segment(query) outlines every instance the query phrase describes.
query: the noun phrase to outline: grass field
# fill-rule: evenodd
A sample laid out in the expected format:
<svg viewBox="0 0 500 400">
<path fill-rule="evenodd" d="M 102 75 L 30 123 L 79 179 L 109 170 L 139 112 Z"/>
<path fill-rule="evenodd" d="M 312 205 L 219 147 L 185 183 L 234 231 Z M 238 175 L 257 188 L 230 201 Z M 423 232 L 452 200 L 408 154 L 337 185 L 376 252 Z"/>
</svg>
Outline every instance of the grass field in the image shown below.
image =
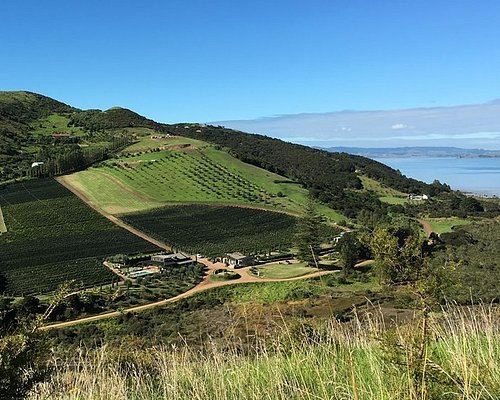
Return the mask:
<svg viewBox="0 0 500 400">
<path fill-rule="evenodd" d="M 379 196 L 379 200 L 390 204 L 401 205 L 405 203 L 407 198 L 407 194 L 385 186 L 375 180 L 363 175 L 358 175 L 358 176 L 362 182 L 364 190 L 373 192 Z"/>
<path fill-rule="evenodd" d="M 52 114 L 45 118 L 37 121 L 31 124 L 31 126 L 35 135 L 43 136 L 50 135 L 56 132 L 62 132 L 70 134 L 74 136 L 81 136 L 85 134 L 85 133 L 81 128 L 77 127 L 68 127 L 69 117 L 62 115 L 56 114 Z"/>
<path fill-rule="evenodd" d="M 93 168 L 71 175 L 67 180 L 88 195 L 96 205 L 111 213 L 119 213 L 143 210 L 174 203 L 197 203 L 251 206 L 297 214 L 302 213 L 302 206 L 309 192 L 297 184 L 287 182 L 283 177 L 242 162 L 223 151 L 218 150 L 206 143 L 194 140 L 176 137 L 161 139 L 153 139 L 147 137 L 127 148 L 122 156 L 107 161 L 97 168 Z M 318 211 L 331 221 L 338 221 L 345 218 L 333 210 L 323 205 L 318 204 Z M 164 150 L 151 152 L 151 145 L 156 148 L 159 143 Z M 150 148 L 148 152 L 138 150 Z M 137 153 L 129 153 L 135 149 Z"/>
<path fill-rule="evenodd" d="M 175 146 L 182 145 L 186 144 L 199 147 L 203 147 L 208 145 L 207 143 L 194 139 L 187 138 L 181 137 L 167 137 L 159 139 L 157 138 L 151 138 L 151 136 L 162 136 L 162 134 L 156 133 L 152 130 L 147 128 L 142 128 L 142 130 L 138 130 L 134 129 L 132 132 L 137 134 L 138 133 L 142 135 L 147 134 L 147 136 L 141 138 L 138 142 L 131 145 L 122 150 L 122 154 L 148 151 L 148 150 L 167 147 L 170 146 Z"/>
<path fill-rule="evenodd" d="M 473 221 L 463 219 L 455 218 L 427 218 L 427 220 L 431 226 L 433 231 L 439 234 L 447 232 L 451 232 L 454 226 L 466 225 L 471 223 Z"/>
<path fill-rule="evenodd" d="M 107 256 L 122 253 L 130 253 L 156 250 L 155 246 L 120 228 L 97 213 L 53 179 L 45 179 L 12 185 L 0 189 L 0 201 L 8 231 L 0 236 L 0 292 L 7 292 L 11 294 L 26 294 L 47 292 L 56 289 L 58 285 L 69 280 L 75 280 L 77 285 L 88 286 L 109 282 L 116 277 L 102 265 L 102 260 Z"/>
<path fill-rule="evenodd" d="M 279 279 L 284 279 L 296 277 L 301 276 L 315 272 L 319 271 L 315 268 L 308 267 L 306 263 L 298 263 L 288 264 L 284 263 L 278 263 L 270 264 L 262 266 L 254 267 L 260 272 L 254 275 L 262 278 Z"/>
</svg>

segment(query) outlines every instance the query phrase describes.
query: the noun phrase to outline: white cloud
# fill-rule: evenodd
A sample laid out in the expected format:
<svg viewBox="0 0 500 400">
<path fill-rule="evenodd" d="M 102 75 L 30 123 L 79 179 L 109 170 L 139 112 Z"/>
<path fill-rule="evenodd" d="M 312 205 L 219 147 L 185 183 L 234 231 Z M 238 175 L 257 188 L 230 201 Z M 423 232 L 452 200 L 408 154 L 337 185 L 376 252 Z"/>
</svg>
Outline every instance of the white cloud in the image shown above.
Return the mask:
<svg viewBox="0 0 500 400">
<path fill-rule="evenodd" d="M 212 123 L 248 132 L 259 132 L 274 137 L 313 144 L 339 142 L 357 144 L 362 143 L 367 146 L 383 142 L 385 147 L 392 147 L 404 145 L 435 145 L 443 146 L 482 147 L 492 149 L 500 149 L 500 101 L 481 104 L 446 107 L 420 108 L 380 111 L 352 111 L 310 114 L 287 115 L 253 120 L 225 121 Z"/>
<path fill-rule="evenodd" d="M 407 125 L 400 123 L 396 123 L 398 124 L 393 124 L 391 127 L 391 129 L 395 130 L 399 130 L 402 129 L 407 128 Z"/>
</svg>

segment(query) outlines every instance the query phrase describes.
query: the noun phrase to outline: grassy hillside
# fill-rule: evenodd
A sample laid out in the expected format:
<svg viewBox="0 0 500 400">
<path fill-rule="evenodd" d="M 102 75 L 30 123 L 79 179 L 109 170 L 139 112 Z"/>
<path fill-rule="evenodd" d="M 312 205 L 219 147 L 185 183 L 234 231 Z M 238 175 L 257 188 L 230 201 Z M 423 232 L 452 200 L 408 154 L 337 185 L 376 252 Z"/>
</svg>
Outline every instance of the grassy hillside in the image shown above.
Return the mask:
<svg viewBox="0 0 500 400">
<path fill-rule="evenodd" d="M 67 182 L 82 191 L 98 206 L 111 213 L 121 213 L 145 210 L 173 203 L 195 203 L 241 205 L 299 214 L 309 192 L 298 184 L 284 177 L 243 162 L 205 142 L 181 137 L 172 137 L 157 139 L 146 137 L 124 149 L 120 155 L 85 171 L 79 172 L 66 178 Z M 329 221 L 339 221 L 345 217 L 326 206 L 318 203 L 319 210 Z"/>
<path fill-rule="evenodd" d="M 99 110 L 82 111 L 47 97 L 29 92 L 0 92 L 0 182 L 26 176 L 49 176 L 83 168 L 92 163 L 107 157 L 107 152 L 111 152 L 133 139 L 142 129 L 163 130 L 164 127 L 129 110 L 116 108 L 103 112 Z M 34 161 L 45 162 L 44 166 L 35 170 L 30 166 Z M 139 129 L 137 133 L 129 129 Z"/>
<path fill-rule="evenodd" d="M 387 186 L 376 180 L 364 175 L 358 175 L 363 185 L 363 189 L 373 193 L 377 196 L 380 201 L 390 204 L 405 204 L 408 197 L 408 194 L 392 188 Z"/>
<path fill-rule="evenodd" d="M 109 282 L 115 278 L 102 264 L 104 257 L 120 253 L 130 253 L 156 250 L 153 245 L 118 227 L 81 202 L 78 198 L 53 179 L 32 181 L 9 186 L 0 190 L 0 204 L 8 231 L 0 235 L 0 291 L 12 294 L 24 294 L 45 292 L 56 289 L 59 284 L 69 280 L 75 280 L 78 285 L 86 286 Z"/>
</svg>

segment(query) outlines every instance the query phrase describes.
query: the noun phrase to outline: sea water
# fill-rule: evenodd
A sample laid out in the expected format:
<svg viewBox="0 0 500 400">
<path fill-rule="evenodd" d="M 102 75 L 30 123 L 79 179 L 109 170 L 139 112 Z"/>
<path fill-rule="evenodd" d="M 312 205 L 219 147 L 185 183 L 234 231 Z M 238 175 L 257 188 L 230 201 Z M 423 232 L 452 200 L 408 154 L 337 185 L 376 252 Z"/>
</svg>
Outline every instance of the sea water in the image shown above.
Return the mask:
<svg viewBox="0 0 500 400">
<path fill-rule="evenodd" d="M 447 183 L 454 189 L 479 194 L 491 196 L 495 195 L 500 197 L 500 158 L 451 158 L 411 157 L 409 158 L 377 158 L 376 160 L 400 171 L 405 175 L 428 183 L 432 183 L 436 179 L 443 183 Z"/>
</svg>

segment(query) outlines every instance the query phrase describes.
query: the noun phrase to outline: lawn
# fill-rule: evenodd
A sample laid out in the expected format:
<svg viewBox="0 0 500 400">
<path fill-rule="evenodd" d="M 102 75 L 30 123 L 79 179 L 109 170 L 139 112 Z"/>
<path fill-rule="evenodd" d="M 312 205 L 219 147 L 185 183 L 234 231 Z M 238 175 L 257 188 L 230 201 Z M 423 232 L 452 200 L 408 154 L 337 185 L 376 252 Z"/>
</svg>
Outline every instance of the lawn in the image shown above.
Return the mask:
<svg viewBox="0 0 500 400">
<path fill-rule="evenodd" d="M 300 263 L 287 264 L 283 261 L 278 263 L 271 264 L 255 267 L 258 272 L 254 274 L 260 278 L 279 279 L 284 279 L 296 277 L 301 276 L 319 271 L 315 268 L 308 267 L 307 264 L 302 262 Z"/>
<path fill-rule="evenodd" d="M 427 220 L 430 224 L 433 231 L 439 234 L 447 232 L 451 232 L 454 226 L 465 225 L 469 224 L 473 221 L 463 219 L 455 218 L 427 218 Z"/>
</svg>

